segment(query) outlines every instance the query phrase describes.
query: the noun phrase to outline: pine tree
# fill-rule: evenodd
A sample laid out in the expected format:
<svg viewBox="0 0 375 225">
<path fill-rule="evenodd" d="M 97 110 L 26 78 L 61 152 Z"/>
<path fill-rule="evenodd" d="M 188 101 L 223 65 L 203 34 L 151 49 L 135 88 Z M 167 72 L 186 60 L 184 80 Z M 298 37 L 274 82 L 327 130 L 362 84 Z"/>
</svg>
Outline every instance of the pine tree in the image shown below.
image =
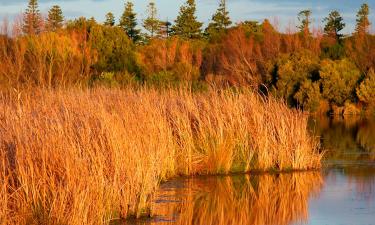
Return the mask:
<svg viewBox="0 0 375 225">
<path fill-rule="evenodd" d="M 154 37 L 154 35 L 160 33 L 160 30 L 162 23 L 157 17 L 157 10 L 156 6 L 154 2 L 150 2 L 147 10 L 148 16 L 143 22 L 143 27 L 150 33 L 151 37 Z"/>
<path fill-rule="evenodd" d="M 141 37 L 140 34 L 140 30 L 138 29 L 136 29 L 137 23 L 136 14 L 133 9 L 134 6 L 133 3 L 128 1 L 128 2 L 125 3 L 125 9 L 122 16 L 120 20 L 120 27 L 122 27 L 128 36 L 135 42 L 139 41 Z"/>
<path fill-rule="evenodd" d="M 179 14 L 176 20 L 175 19 L 175 24 L 172 28 L 173 33 L 182 37 L 187 38 L 200 38 L 202 30 L 201 29 L 203 23 L 197 21 L 197 18 L 195 14 L 196 12 L 196 7 L 195 0 L 187 0 L 185 4 L 181 6 Z"/>
<path fill-rule="evenodd" d="M 327 17 L 323 19 L 323 22 L 326 22 L 326 24 L 324 28 L 324 31 L 326 35 L 336 38 L 338 41 L 343 35 L 338 33 L 345 28 L 345 24 L 343 21 L 343 19 L 339 12 L 335 10 L 336 11 L 329 12 L 331 13 Z"/>
<path fill-rule="evenodd" d="M 232 24 L 232 22 L 229 17 L 229 13 L 226 6 L 226 0 L 220 0 L 220 4 L 219 7 L 216 12 L 212 17 L 212 22 L 210 23 L 209 24 L 205 31 L 205 33 L 211 37 L 221 33 L 223 31 L 227 28 Z"/>
<path fill-rule="evenodd" d="M 114 26 L 115 24 L 115 18 L 113 13 L 112 12 L 108 12 L 105 17 L 106 17 L 106 19 L 104 23 L 105 26 Z"/>
<path fill-rule="evenodd" d="M 299 20 L 301 24 L 297 27 L 300 29 L 300 32 L 306 34 L 304 35 L 310 34 L 310 28 L 311 20 L 310 18 L 312 13 L 311 10 L 302 10 L 298 15 L 298 20 Z"/>
<path fill-rule="evenodd" d="M 356 25 L 356 33 L 359 34 L 365 34 L 369 32 L 369 28 L 371 24 L 370 25 L 369 16 L 370 10 L 368 4 L 363 4 L 357 14 Z"/>
<path fill-rule="evenodd" d="M 55 31 L 62 28 L 64 19 L 62 11 L 60 7 L 61 6 L 55 5 L 48 11 L 47 26 L 48 30 L 53 31 Z"/>
<path fill-rule="evenodd" d="M 29 0 L 28 8 L 26 10 L 24 14 L 23 25 L 23 32 L 26 34 L 32 35 L 33 34 L 37 34 L 41 32 L 42 21 L 42 17 L 38 8 L 38 4 L 37 0 Z"/>
</svg>

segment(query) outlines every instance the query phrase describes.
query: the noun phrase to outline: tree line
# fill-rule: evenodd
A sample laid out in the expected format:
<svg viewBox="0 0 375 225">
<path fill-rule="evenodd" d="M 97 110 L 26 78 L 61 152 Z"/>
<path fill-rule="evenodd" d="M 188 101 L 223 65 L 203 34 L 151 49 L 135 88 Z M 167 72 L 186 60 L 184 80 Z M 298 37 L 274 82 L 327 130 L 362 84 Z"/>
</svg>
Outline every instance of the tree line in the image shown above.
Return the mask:
<svg viewBox="0 0 375 225">
<path fill-rule="evenodd" d="M 290 106 L 299 107 L 311 112 L 357 113 L 366 110 L 375 108 L 375 38 L 370 32 L 371 23 L 369 19 L 370 7 L 363 3 L 357 13 L 355 31 L 350 36 L 342 33 L 346 25 L 339 11 L 333 10 L 321 21 L 325 24 L 322 30 L 312 28 L 312 10 L 303 10 L 297 14 L 299 23 L 297 27 L 283 32 L 278 31 L 267 18 L 263 21 L 244 21 L 235 24 L 231 21 L 225 0 L 219 0 L 217 9 L 207 27 L 203 28 L 203 23 L 197 20 L 195 0 L 188 0 L 180 7 L 180 11 L 174 22 L 160 20 L 155 2 L 150 1 L 147 7 L 147 17 L 141 21 L 144 29 L 140 30 L 133 2 L 125 1 L 123 14 L 117 21 L 113 13 L 107 12 L 104 23 L 99 23 L 93 18 L 79 18 L 65 21 L 61 7 L 55 5 L 49 11 L 47 17 L 43 18 L 38 8 L 38 0 L 30 0 L 22 21 L 19 34 L 11 36 L 4 35 L 0 36 L 0 80 L 3 87 L 37 86 L 50 87 L 77 85 L 96 85 L 119 86 L 136 83 L 166 86 L 187 83 L 198 89 L 204 89 L 210 85 L 226 87 L 250 87 L 260 92 L 283 98 Z"/>
</svg>

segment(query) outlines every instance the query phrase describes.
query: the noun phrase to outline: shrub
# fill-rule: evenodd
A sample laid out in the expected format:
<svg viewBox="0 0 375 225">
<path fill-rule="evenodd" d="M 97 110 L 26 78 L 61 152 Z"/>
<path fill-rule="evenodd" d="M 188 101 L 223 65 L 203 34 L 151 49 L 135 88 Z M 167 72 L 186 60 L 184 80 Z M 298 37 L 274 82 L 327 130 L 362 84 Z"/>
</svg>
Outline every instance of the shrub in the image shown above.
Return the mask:
<svg viewBox="0 0 375 225">
<path fill-rule="evenodd" d="M 374 105 L 375 107 L 375 74 L 373 69 L 370 69 L 365 77 L 365 78 L 359 86 L 356 91 L 358 97 L 361 102 L 368 106 L 369 105 Z"/>
<path fill-rule="evenodd" d="M 137 73 L 138 71 L 137 64 L 135 58 L 135 48 L 131 40 L 127 36 L 121 28 L 117 27 L 105 26 L 100 25 L 96 25 L 91 28 L 89 37 L 91 48 L 95 51 L 97 58 L 97 62 L 92 66 L 96 71 L 100 73 L 104 71 L 116 72 L 123 71 L 127 71 L 131 73 Z"/>
<path fill-rule="evenodd" d="M 361 73 L 356 66 L 356 65 L 347 59 L 337 61 L 327 60 L 322 61 L 321 66 L 320 75 L 322 79 L 323 92 L 323 96 L 332 103 L 342 107 L 346 101 L 355 102 L 355 89 L 358 82 L 361 76 Z"/>
<path fill-rule="evenodd" d="M 312 112 L 317 112 L 319 109 L 322 98 L 320 90 L 320 83 L 318 82 L 313 82 L 310 80 L 305 80 L 301 85 L 298 91 L 294 96 L 294 97 L 297 101 L 298 105 L 302 106 L 303 109 Z"/>
<path fill-rule="evenodd" d="M 41 34 L 37 36 L 26 36 L 15 39 L 11 42 L 7 43 L 7 51 L 4 51 L 0 58 L 0 77 L 4 77 L 8 84 L 8 86 L 17 87 L 24 85 L 31 86 L 51 87 L 72 85 L 73 84 L 85 84 L 89 78 L 90 68 L 93 62 L 90 49 L 83 45 L 72 35 L 61 33 L 54 33 L 50 32 Z"/>
<path fill-rule="evenodd" d="M 145 80 L 149 80 L 149 76 L 153 76 L 161 73 L 160 75 L 167 74 L 175 76 L 174 80 L 188 81 L 186 82 L 197 81 L 200 76 L 200 69 L 202 62 L 202 51 L 204 43 L 198 40 L 192 41 L 187 41 L 176 37 L 164 40 L 162 39 L 152 39 L 148 45 L 139 47 L 137 51 L 137 61 L 141 69 L 142 78 Z"/>
<path fill-rule="evenodd" d="M 276 84 L 275 91 L 276 95 L 283 98 L 287 100 L 288 104 L 292 106 L 296 105 L 296 99 L 301 101 L 299 102 L 303 104 L 303 102 L 306 97 L 304 93 L 307 89 L 312 89 L 307 86 L 311 86 L 307 80 L 312 80 L 316 79 L 316 75 L 319 68 L 319 58 L 311 52 L 307 50 L 302 50 L 295 53 L 288 55 L 284 55 L 279 58 L 275 66 L 276 70 L 273 79 L 277 81 Z M 301 86 L 305 82 L 305 86 L 301 92 L 297 94 L 301 87 Z M 315 84 L 314 90 L 316 96 L 317 92 L 317 86 Z"/>
</svg>

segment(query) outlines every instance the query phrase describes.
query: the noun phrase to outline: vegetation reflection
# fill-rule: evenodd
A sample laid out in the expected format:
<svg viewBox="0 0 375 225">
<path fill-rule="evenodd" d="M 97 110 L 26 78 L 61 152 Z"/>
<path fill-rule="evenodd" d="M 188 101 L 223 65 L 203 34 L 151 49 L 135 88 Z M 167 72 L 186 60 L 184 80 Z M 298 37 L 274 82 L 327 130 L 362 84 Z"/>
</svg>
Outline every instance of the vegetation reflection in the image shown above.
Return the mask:
<svg viewBox="0 0 375 225">
<path fill-rule="evenodd" d="M 183 225 L 188 225 L 192 224 L 201 225 L 209 225 L 252 224 L 256 225 L 304 223 L 308 218 L 308 201 L 310 197 L 318 194 L 323 184 L 323 180 L 320 172 L 310 172 L 306 173 L 302 173 L 250 176 L 252 175 L 228 177 L 222 177 L 194 178 L 189 180 L 183 181 L 185 188 L 164 188 L 159 194 L 156 199 L 157 204 L 154 205 L 155 219 L 151 224 L 158 224 L 161 222 Z M 179 215 L 174 219 L 173 215 Z"/>
</svg>

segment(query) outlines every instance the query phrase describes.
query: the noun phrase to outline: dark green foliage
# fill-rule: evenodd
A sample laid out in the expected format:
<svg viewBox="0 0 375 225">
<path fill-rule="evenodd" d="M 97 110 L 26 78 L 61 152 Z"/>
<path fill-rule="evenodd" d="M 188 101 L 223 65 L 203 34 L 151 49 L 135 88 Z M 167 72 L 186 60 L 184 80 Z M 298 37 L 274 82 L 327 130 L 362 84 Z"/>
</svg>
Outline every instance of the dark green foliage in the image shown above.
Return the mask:
<svg viewBox="0 0 375 225">
<path fill-rule="evenodd" d="M 86 19 L 88 18 L 82 17 L 77 18 L 79 19 L 71 20 L 67 21 L 66 26 L 67 30 L 70 31 L 74 30 L 85 31 L 87 35 L 89 35 L 91 31 L 92 27 L 98 25 L 94 18 Z"/>
<path fill-rule="evenodd" d="M 295 100 L 296 99 L 298 106 L 302 107 L 305 110 L 307 110 L 311 112 L 315 112 L 319 109 L 320 103 L 322 99 L 320 88 L 320 82 L 314 82 L 310 80 L 306 79 L 308 80 L 303 81 L 299 88 L 298 92 L 294 95 Z"/>
<path fill-rule="evenodd" d="M 369 32 L 370 22 L 368 17 L 369 17 L 370 10 L 368 4 L 363 4 L 357 14 L 356 25 L 356 30 L 357 34 L 365 34 Z"/>
<path fill-rule="evenodd" d="M 345 49 L 343 45 L 339 43 L 335 43 L 335 44 L 327 46 L 322 46 L 322 52 L 321 56 L 324 60 L 326 58 L 334 60 L 338 60 L 343 58 L 344 56 L 345 58 Z"/>
<path fill-rule="evenodd" d="M 112 12 L 108 12 L 105 17 L 106 17 L 106 19 L 104 23 L 104 25 L 109 26 L 114 26 L 115 24 L 115 18 L 113 13 Z"/>
<path fill-rule="evenodd" d="M 197 18 L 195 14 L 196 12 L 196 7 L 195 0 L 187 0 L 186 2 L 180 9 L 179 15 L 175 21 L 175 25 L 171 28 L 175 36 L 176 35 L 186 38 L 193 38 L 191 39 L 201 38 L 202 34 L 201 26 L 202 28 L 203 23 L 197 21 Z"/>
<path fill-rule="evenodd" d="M 125 7 L 124 11 L 120 20 L 120 26 L 125 32 L 131 40 L 136 43 L 137 42 L 141 39 L 140 32 L 141 31 L 135 27 L 137 27 L 137 23 L 136 14 L 134 11 L 133 7 L 134 7 L 133 3 L 128 1 L 128 2 L 125 3 Z"/>
<path fill-rule="evenodd" d="M 334 61 L 332 60 L 326 60 L 322 61 L 321 66 L 320 75 L 322 80 L 323 92 L 323 97 L 330 101 L 332 103 L 339 106 L 343 106 L 346 101 L 355 101 L 355 92 L 356 86 L 359 80 L 360 80 L 361 74 L 356 65 L 347 59 Z"/>
<path fill-rule="evenodd" d="M 150 2 L 148 6 L 147 12 L 148 16 L 143 22 L 143 27 L 149 32 L 151 37 L 154 37 L 156 33 L 157 34 L 160 34 L 160 30 L 162 25 L 162 23 L 157 17 L 157 10 L 156 6 L 154 2 Z"/>
<path fill-rule="evenodd" d="M 227 29 L 232 23 L 232 22 L 229 17 L 229 13 L 226 6 L 226 0 L 220 0 L 220 4 L 219 7 L 216 12 L 212 17 L 212 20 L 209 24 L 205 31 L 205 34 L 209 36 L 210 38 L 214 38 L 220 36 L 226 28 Z"/>
<path fill-rule="evenodd" d="M 123 31 L 118 27 L 112 27 L 106 26 L 96 25 L 92 27 L 90 34 L 90 41 L 92 48 L 96 51 L 98 59 L 96 64 L 94 65 L 94 69 L 99 73 L 107 71 L 113 71 L 111 72 L 122 71 L 127 71 L 133 73 L 137 73 L 137 65 L 135 61 L 134 51 L 134 47 L 131 41 Z"/>
<path fill-rule="evenodd" d="M 276 71 L 275 73 L 276 77 L 272 79 L 276 80 L 276 87 L 275 94 L 287 100 L 288 104 L 292 106 L 296 105 L 297 102 L 295 97 L 301 86 L 307 80 L 316 80 L 316 77 L 319 70 L 319 58 L 311 52 L 306 50 L 301 50 L 303 51 L 296 52 L 290 55 L 285 55 L 280 58 L 276 64 Z M 304 103 L 303 98 L 301 93 L 297 100 L 300 100 L 300 103 Z"/>
<path fill-rule="evenodd" d="M 245 32 L 248 37 L 252 35 L 255 36 L 262 36 L 262 24 L 258 24 L 260 23 L 257 21 L 245 21 L 243 22 L 239 24 L 241 25 Z"/>
<path fill-rule="evenodd" d="M 312 14 L 311 10 L 304 10 L 300 12 L 299 11 L 298 18 L 299 22 L 300 20 L 300 25 L 297 27 L 299 28 L 301 33 L 308 34 L 310 34 L 310 25 L 312 21 L 311 20 L 311 14 Z"/>
<path fill-rule="evenodd" d="M 63 26 L 64 18 L 63 13 L 60 7 L 61 6 L 55 5 L 48 11 L 47 26 L 48 30 L 53 31 L 55 31 L 62 28 Z"/>
<path fill-rule="evenodd" d="M 324 31 L 327 36 L 333 37 L 337 40 L 339 40 L 343 35 L 339 33 L 344 29 L 345 25 L 345 24 L 343 21 L 343 19 L 339 12 L 335 10 L 335 11 L 330 12 L 330 14 L 325 18 L 323 20 L 326 24 L 325 23 Z"/>
<path fill-rule="evenodd" d="M 42 21 L 42 17 L 40 12 L 38 8 L 38 4 L 37 0 L 29 0 L 28 7 L 25 12 L 23 16 L 24 16 L 23 21 L 23 33 L 31 35 L 35 34 L 39 34 L 41 31 Z"/>
</svg>

